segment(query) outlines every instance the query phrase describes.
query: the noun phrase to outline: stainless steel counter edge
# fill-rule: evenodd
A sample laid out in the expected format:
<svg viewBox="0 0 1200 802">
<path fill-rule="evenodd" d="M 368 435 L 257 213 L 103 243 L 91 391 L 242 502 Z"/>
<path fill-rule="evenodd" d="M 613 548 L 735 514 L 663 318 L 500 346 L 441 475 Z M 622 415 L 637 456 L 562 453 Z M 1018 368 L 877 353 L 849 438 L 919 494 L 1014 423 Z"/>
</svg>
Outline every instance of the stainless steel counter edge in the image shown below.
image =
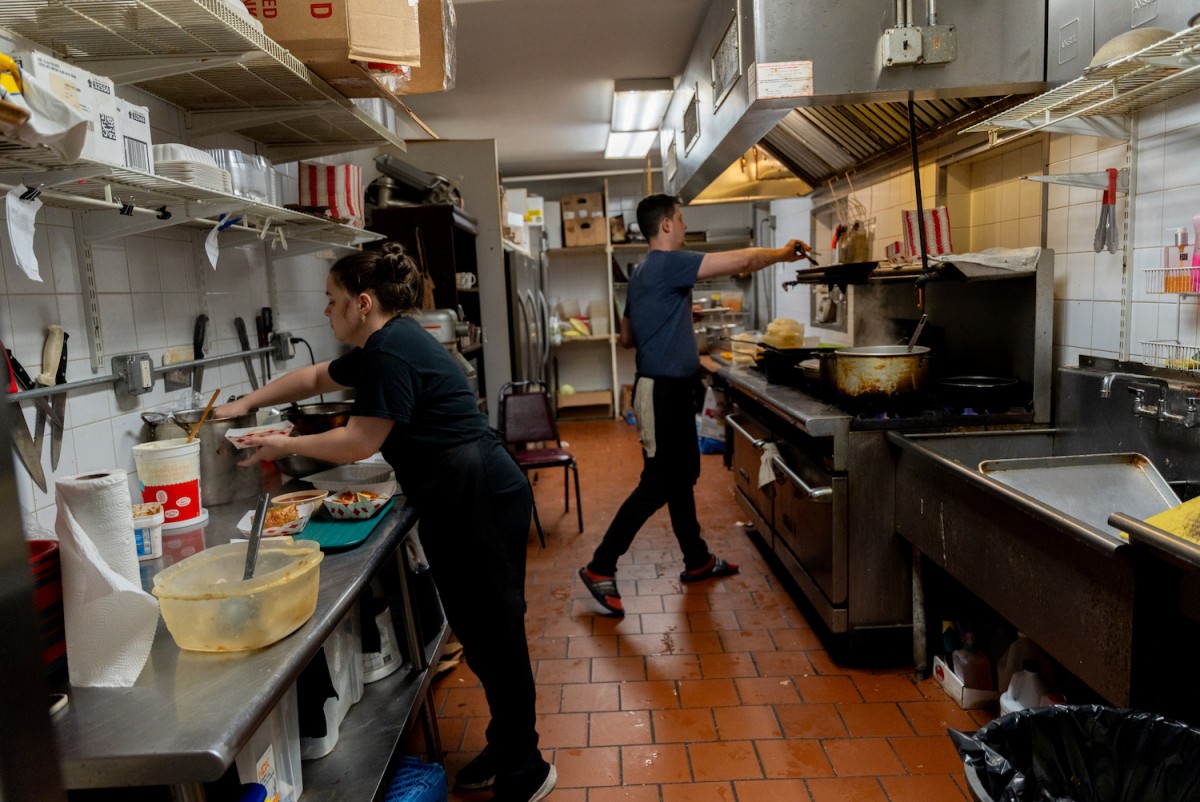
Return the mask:
<svg viewBox="0 0 1200 802">
<path fill-rule="evenodd" d="M 718 363 L 717 375 L 730 384 L 750 394 L 776 414 L 814 436 L 846 436 L 849 430 L 852 417 L 844 411 L 819 400 L 798 389 L 769 383 L 764 375 L 750 368 L 730 366 L 715 358 Z"/>
<path fill-rule="evenodd" d="M 1129 547 L 1128 542 L 1108 533 L 1100 531 L 1057 509 L 1001 483 L 974 469 L 922 445 L 920 434 L 906 434 L 899 432 L 887 432 L 890 442 L 927 460 L 933 464 L 978 488 L 1011 504 L 1042 520 L 1051 527 L 1064 533 L 1090 547 L 1105 553 L 1113 553 Z"/>
<path fill-rule="evenodd" d="M 211 782 L 220 778 L 354 602 L 363 586 L 408 535 L 417 519 L 416 510 L 399 499 L 362 544 L 350 550 L 324 555 L 316 612 L 300 629 L 273 645 L 249 652 L 205 653 L 180 650 L 160 619 L 151 653 L 136 683 L 130 688 L 67 688 L 69 706 L 53 718 L 64 784 L 68 788 L 95 788 Z M 236 537 L 235 524 L 249 506 L 248 501 L 213 508 L 201 534 L 206 548 Z M 144 586 L 149 588 L 152 575 L 162 568 L 162 559 L 142 564 Z M 168 530 L 165 540 L 179 535 Z"/>
</svg>

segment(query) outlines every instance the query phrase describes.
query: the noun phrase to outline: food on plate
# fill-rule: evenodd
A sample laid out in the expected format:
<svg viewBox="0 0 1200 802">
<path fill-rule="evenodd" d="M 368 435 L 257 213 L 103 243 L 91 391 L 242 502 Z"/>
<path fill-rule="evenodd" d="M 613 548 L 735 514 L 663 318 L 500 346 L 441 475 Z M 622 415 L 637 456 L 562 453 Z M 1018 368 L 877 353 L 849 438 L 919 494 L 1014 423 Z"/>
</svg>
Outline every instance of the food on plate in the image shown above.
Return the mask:
<svg viewBox="0 0 1200 802">
<path fill-rule="evenodd" d="M 803 347 L 805 334 L 803 325 L 794 319 L 781 317 L 771 321 L 768 325 L 766 334 L 762 340 L 767 344 L 779 348 L 794 348 Z"/>
<path fill-rule="evenodd" d="M 366 491 L 344 491 L 333 496 L 331 500 L 343 504 L 353 504 L 359 501 L 369 501 L 377 499 L 382 495 Z"/>
<path fill-rule="evenodd" d="M 265 522 L 266 528 L 271 529 L 285 525 L 299 519 L 299 514 L 296 504 L 288 504 L 270 508 L 267 512 Z"/>
</svg>

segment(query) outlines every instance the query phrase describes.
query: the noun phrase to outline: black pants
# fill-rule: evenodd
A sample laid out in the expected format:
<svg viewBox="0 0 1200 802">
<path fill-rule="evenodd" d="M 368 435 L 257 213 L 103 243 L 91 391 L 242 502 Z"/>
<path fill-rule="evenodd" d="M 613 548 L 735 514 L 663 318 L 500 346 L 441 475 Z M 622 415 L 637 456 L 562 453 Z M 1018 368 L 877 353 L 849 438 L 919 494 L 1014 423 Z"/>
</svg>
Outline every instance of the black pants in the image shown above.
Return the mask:
<svg viewBox="0 0 1200 802">
<path fill-rule="evenodd" d="M 535 689 L 524 624 L 526 552 L 533 500 L 528 482 L 497 437 L 491 434 L 478 441 L 443 453 L 422 469 L 423 478 L 417 481 L 420 536 L 451 628 L 464 646 L 464 658 L 483 684 L 491 716 L 486 732 L 489 752 L 498 759 L 497 793 L 544 768 L 535 727 Z"/>
<path fill-rule="evenodd" d="M 695 422 L 697 379 L 654 378 L 653 383 L 652 421 L 638 420 L 639 432 L 643 439 L 643 468 L 638 485 L 621 506 L 596 550 L 588 567 L 593 573 L 608 576 L 615 575 L 619 558 L 627 552 L 641 527 L 664 504 L 668 507 L 672 528 L 683 554 L 685 569 L 690 570 L 704 566 L 710 555 L 707 545 L 701 537 L 694 499 L 694 486 L 700 474 L 699 449 Z M 649 457 L 645 447 L 651 434 L 655 445 L 655 454 Z M 636 391 L 645 392 L 645 382 L 639 380 Z"/>
</svg>

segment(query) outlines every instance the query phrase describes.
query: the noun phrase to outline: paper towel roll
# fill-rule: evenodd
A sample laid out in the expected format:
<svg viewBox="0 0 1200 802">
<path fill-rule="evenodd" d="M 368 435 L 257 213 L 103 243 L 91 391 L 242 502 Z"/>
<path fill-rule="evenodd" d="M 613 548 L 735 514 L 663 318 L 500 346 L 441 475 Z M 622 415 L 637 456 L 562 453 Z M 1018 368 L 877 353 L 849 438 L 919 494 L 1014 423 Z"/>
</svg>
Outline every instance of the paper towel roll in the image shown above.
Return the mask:
<svg viewBox="0 0 1200 802">
<path fill-rule="evenodd" d="M 153 642 L 158 620 L 158 601 L 141 588 L 133 532 L 132 511 L 125 471 L 115 470 L 72 477 L 56 482 L 57 518 L 55 527 L 60 541 L 67 654 L 70 682 L 77 686 L 132 686 L 145 664 Z"/>
</svg>

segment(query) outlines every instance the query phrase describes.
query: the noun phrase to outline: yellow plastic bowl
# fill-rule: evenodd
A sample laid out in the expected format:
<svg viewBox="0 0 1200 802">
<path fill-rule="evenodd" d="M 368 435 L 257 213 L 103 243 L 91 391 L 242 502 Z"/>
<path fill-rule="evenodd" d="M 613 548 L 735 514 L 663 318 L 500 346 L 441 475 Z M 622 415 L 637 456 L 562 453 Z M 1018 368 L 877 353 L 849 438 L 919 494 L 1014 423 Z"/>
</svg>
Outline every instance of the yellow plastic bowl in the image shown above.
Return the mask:
<svg viewBox="0 0 1200 802">
<path fill-rule="evenodd" d="M 243 542 L 225 544 L 206 549 L 172 565 L 155 575 L 152 593 L 159 599 L 161 611 L 169 632 L 180 648 L 194 651 L 223 652 L 257 649 L 278 641 L 303 625 L 315 611 L 319 586 L 319 567 L 324 555 L 315 541 L 264 541 L 260 542 L 255 574 L 250 580 L 242 581 L 248 544 Z"/>
</svg>

